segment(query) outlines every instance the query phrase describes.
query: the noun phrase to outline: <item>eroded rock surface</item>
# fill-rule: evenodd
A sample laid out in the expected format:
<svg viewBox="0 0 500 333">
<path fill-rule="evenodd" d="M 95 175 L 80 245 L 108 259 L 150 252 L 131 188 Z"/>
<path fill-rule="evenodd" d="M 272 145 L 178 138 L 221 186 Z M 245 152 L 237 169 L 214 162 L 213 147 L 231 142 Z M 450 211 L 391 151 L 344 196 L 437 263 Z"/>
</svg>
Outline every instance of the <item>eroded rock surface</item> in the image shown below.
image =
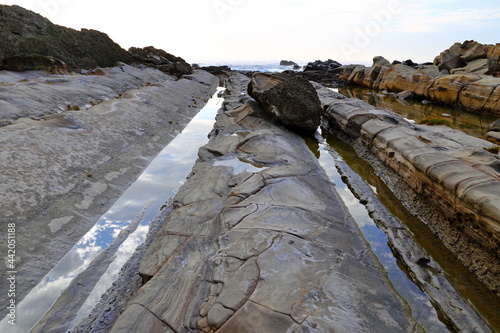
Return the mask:
<svg viewBox="0 0 500 333">
<path fill-rule="evenodd" d="M 498 60 L 499 55 L 494 52 L 499 46 L 466 43 L 462 44 L 458 43 L 438 56 L 433 64 L 427 64 L 416 66 L 407 66 L 403 64 L 396 64 L 392 66 L 375 56 L 373 66 L 367 67 L 359 65 L 344 66 L 339 78 L 343 81 L 371 88 L 396 92 L 409 91 L 422 98 L 448 104 L 458 105 L 467 109 L 494 115 L 500 115 L 500 78 L 491 76 L 494 65 Z"/>
<path fill-rule="evenodd" d="M 63 100 L 71 105 L 81 105 L 82 100 L 97 100 L 115 93 L 114 89 L 118 88 L 125 90 L 121 95 L 78 110 L 68 110 L 41 120 L 19 119 L 13 124 L 0 128 L 0 216 L 3 223 L 16 223 L 17 242 L 22 245 L 17 248 L 16 266 L 19 272 L 16 294 L 18 303 L 25 295 L 95 223 L 99 218 L 130 185 L 150 162 L 185 126 L 216 90 L 218 80 L 210 74 L 203 71 L 197 71 L 187 79 L 178 79 L 151 68 L 144 71 L 124 67 L 104 70 L 95 80 L 101 84 L 102 91 L 89 89 L 84 97 L 79 94 L 92 83 L 92 76 L 56 76 L 28 77 L 28 84 L 20 81 L 20 73 L 1 73 L 14 80 L 0 92 L 0 96 L 16 96 L 15 105 L 35 105 L 40 113 L 50 112 L 42 106 L 47 101 L 47 109 Z M 7 302 L 6 283 L 2 282 L 0 293 L 2 302 Z M 2 242 L 1 250 L 7 253 L 6 242 Z M 127 81 L 132 75 L 137 77 Z"/>
<path fill-rule="evenodd" d="M 323 113 L 319 99 L 315 90 L 309 82 L 301 77 L 292 73 L 278 73 L 272 74 L 258 73 L 253 75 L 248 87 L 248 93 L 252 97 L 261 105 L 264 110 L 275 116 L 289 128 L 295 131 L 307 133 L 313 133 L 319 127 L 322 114 Z"/>
<path fill-rule="evenodd" d="M 224 113 L 219 114 L 208 144 L 199 150 L 199 159 L 186 183 L 182 186 L 174 199 L 175 208 L 167 218 L 141 263 L 139 271 L 145 283 L 113 326 L 112 332 L 134 331 L 149 332 L 285 332 L 293 331 L 327 332 L 416 332 L 420 328 L 410 316 L 404 303 L 395 293 L 352 218 L 314 156 L 300 137 L 276 124 L 254 101 L 236 102 L 248 82 L 239 76 L 228 87 L 231 94 Z"/>
<path fill-rule="evenodd" d="M 420 197 L 425 203 L 435 202 L 430 206 L 441 211 L 447 222 L 434 218 L 424 219 L 461 261 L 495 292 L 499 293 L 500 287 L 498 277 L 500 273 L 500 261 L 498 257 L 500 238 L 500 157 L 486 151 L 493 146 L 490 142 L 468 136 L 461 132 L 440 126 L 411 125 L 399 116 L 389 111 L 373 107 L 366 103 L 356 99 L 345 99 L 332 102 L 328 108 L 326 115 L 330 122 L 354 139 L 353 142 L 367 147 L 378 159 L 395 171 L 400 179 L 421 196 Z"/>
</svg>

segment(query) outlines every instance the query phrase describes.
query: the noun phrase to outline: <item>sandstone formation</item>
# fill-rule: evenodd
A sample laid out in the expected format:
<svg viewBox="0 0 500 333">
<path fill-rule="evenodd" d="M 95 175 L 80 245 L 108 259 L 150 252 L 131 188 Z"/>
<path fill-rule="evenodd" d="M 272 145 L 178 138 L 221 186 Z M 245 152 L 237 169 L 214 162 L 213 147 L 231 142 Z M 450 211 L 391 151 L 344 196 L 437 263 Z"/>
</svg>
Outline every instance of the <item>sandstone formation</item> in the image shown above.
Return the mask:
<svg viewBox="0 0 500 333">
<path fill-rule="evenodd" d="M 289 128 L 298 132 L 313 133 L 319 127 L 322 114 L 321 104 L 315 90 L 309 82 L 301 77 L 292 73 L 266 74 L 262 73 L 258 73 L 253 75 L 248 87 L 248 93 L 252 97 L 262 106 L 264 110 L 275 116 Z"/>
<path fill-rule="evenodd" d="M 457 105 L 467 109 L 493 115 L 500 115 L 500 79 L 493 76 L 460 70 L 451 70 L 452 74 L 442 74 L 443 63 L 449 65 L 462 59 L 450 57 L 450 51 L 442 54 L 442 60 L 435 62 L 440 65 L 421 65 L 415 68 L 401 64 L 387 66 L 388 62 L 382 61 L 376 57 L 373 66 L 367 67 L 360 65 L 344 66 L 339 77 L 342 81 L 376 89 L 398 92 L 409 91 L 422 98 L 448 104 Z M 484 66 L 484 60 L 471 60 L 469 69 Z M 476 71 L 481 73 L 485 71 Z"/>
<path fill-rule="evenodd" d="M 462 74 L 466 73 L 479 74 L 487 74 L 497 76 L 500 72 L 499 60 L 500 56 L 500 44 L 492 45 L 484 45 L 473 40 L 469 40 L 462 43 L 456 43 L 442 53 L 434 59 L 434 63 L 441 70 L 447 71 L 452 74 Z"/>
<path fill-rule="evenodd" d="M 100 69 L 92 75 L 49 75 L 45 72 L 15 73 L 0 71 L 2 110 L 12 110 L 12 114 L 35 111 L 41 120 L 22 118 L 0 128 L 0 217 L 3 223 L 16 223 L 16 241 L 23 246 L 16 248 L 18 275 L 16 295 L 18 303 L 94 224 L 139 175 L 150 162 L 184 127 L 216 90 L 217 79 L 202 70 L 180 80 L 157 70 L 147 67 L 138 68 L 122 64 L 119 68 Z M 6 303 L 6 295 L 3 282 L 0 286 L 0 301 Z M 5 241 L 0 250 L 7 254 Z M 59 114 L 51 115 L 52 109 L 59 110 Z"/>
<path fill-rule="evenodd" d="M 488 128 L 489 132 L 486 135 L 486 140 L 500 145 L 500 119 L 497 120 L 488 126 Z"/>
<path fill-rule="evenodd" d="M 110 332 L 289 332 L 293 331 L 326 332 L 415 332 L 421 330 L 410 316 L 404 302 L 396 296 L 387 279 L 328 178 L 312 153 L 300 137 L 285 129 L 251 100 L 243 104 L 239 101 L 248 81 L 239 76 L 229 84 L 229 97 L 225 112 L 218 115 L 208 144 L 199 150 L 199 159 L 187 181 L 174 198 L 174 207 L 141 262 L 139 270 L 145 284 L 129 302 Z"/>
<path fill-rule="evenodd" d="M 395 172 L 393 182 L 403 182 L 416 193 L 424 203 L 439 203 L 430 206 L 440 211 L 444 218 L 440 220 L 434 215 L 423 219 L 464 264 L 495 292 L 500 294 L 500 286 L 498 278 L 500 271 L 500 258 L 498 257 L 500 241 L 500 157 L 487 151 L 493 146 L 489 142 L 471 137 L 445 127 L 432 127 L 424 125 L 411 125 L 395 114 L 372 106 L 357 99 L 335 100 L 328 106 L 326 116 L 332 125 L 340 129 L 352 138 L 352 144 L 363 147 Z M 391 68 L 397 68 L 404 65 L 397 65 Z"/>
</svg>

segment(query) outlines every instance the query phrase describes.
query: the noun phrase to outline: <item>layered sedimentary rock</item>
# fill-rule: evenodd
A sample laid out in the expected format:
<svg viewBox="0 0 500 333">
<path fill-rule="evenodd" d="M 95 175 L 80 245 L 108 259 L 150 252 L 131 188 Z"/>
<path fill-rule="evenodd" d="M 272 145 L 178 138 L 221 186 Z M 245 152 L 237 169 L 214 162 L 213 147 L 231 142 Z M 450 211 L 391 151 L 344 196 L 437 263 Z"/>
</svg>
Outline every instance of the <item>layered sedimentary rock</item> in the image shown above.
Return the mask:
<svg viewBox="0 0 500 333">
<path fill-rule="evenodd" d="M 199 150 L 199 159 L 187 181 L 174 198 L 174 207 L 140 264 L 140 272 L 145 283 L 116 322 L 111 332 L 135 331 L 150 332 L 286 332 L 292 331 L 327 332 L 419 332 L 419 327 L 409 315 L 405 304 L 396 295 L 328 178 L 302 139 L 273 121 L 256 103 L 245 98 L 245 105 L 238 101 L 248 82 L 234 81 L 229 84 L 230 95 L 224 113 L 219 114 L 208 144 Z"/>
<path fill-rule="evenodd" d="M 4 107 L 23 112 L 36 111 L 40 119 L 21 118 L 0 129 L 0 217 L 3 223 L 16 223 L 16 241 L 22 245 L 16 249 L 18 276 L 16 295 L 18 302 L 63 257 L 137 177 L 148 164 L 184 127 L 216 90 L 218 79 L 203 71 L 196 71 L 193 75 L 180 79 L 150 68 L 138 68 L 124 65 L 119 68 L 101 69 L 97 76 L 69 75 L 48 76 L 45 72 L 16 73 L 0 72 L 0 81 L 4 81 L 0 94 Z M 53 108 L 58 110 L 59 104 L 71 106 L 55 115 L 48 115 Z M 1 302 L 6 302 L 5 282 L 0 284 Z M 7 254 L 5 241 L 0 250 Z"/>
<path fill-rule="evenodd" d="M 477 43 L 476 47 L 461 48 L 458 42 L 455 46 L 444 52 L 437 58 L 434 65 L 421 65 L 414 67 L 398 64 L 390 66 L 387 61 L 381 61 L 379 57 L 375 57 L 373 65 L 369 67 L 359 65 L 344 66 L 338 79 L 343 81 L 371 88 L 396 92 L 409 91 L 420 97 L 442 103 L 458 105 L 467 109 L 493 115 L 500 115 L 500 78 L 484 74 L 492 74 L 492 63 L 498 61 L 498 56 L 494 51 L 498 46 L 485 46 Z M 492 58 L 476 58 L 488 54 Z M 480 51 L 481 47 L 486 51 Z"/>
<path fill-rule="evenodd" d="M 422 201 L 439 210 L 444 217 L 443 221 L 433 216 L 423 219 L 464 264 L 468 267 L 495 292 L 499 294 L 500 288 L 498 277 L 500 273 L 500 261 L 498 257 L 500 241 L 500 157 L 487 151 L 493 145 L 489 142 L 471 137 L 445 127 L 433 127 L 422 125 L 410 125 L 399 116 L 386 110 L 375 108 L 357 99 L 334 100 L 327 109 L 326 116 L 332 124 L 350 136 L 354 144 L 363 146 L 397 174 L 398 180 L 404 182 L 419 195 Z"/>
</svg>

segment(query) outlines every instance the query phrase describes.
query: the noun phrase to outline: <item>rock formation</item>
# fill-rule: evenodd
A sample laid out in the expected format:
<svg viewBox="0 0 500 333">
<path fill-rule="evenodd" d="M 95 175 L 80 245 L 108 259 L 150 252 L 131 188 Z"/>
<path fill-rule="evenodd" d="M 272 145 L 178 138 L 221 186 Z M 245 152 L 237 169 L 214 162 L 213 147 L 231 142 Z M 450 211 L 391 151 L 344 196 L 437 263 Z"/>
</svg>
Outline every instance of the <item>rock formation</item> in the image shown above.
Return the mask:
<svg viewBox="0 0 500 333">
<path fill-rule="evenodd" d="M 289 128 L 298 132 L 313 133 L 319 127 L 322 114 L 322 108 L 316 92 L 310 83 L 301 77 L 292 73 L 268 74 L 258 73 L 253 75 L 248 87 L 248 91 L 249 95 L 259 102 L 263 109 L 275 116 Z"/>
<path fill-rule="evenodd" d="M 437 219 L 438 214 L 422 218 L 465 265 L 496 293 L 500 293 L 499 275 L 500 223 L 500 157 L 487 151 L 493 147 L 492 143 L 468 136 L 461 132 L 452 130 L 446 127 L 434 127 L 423 125 L 410 125 L 399 116 L 386 110 L 375 108 L 359 99 L 344 99 L 331 102 L 326 111 L 326 117 L 331 124 L 352 138 L 352 144 L 371 152 L 384 164 L 395 172 L 390 181 L 404 183 L 418 195 L 423 203 L 437 202 L 439 205 L 431 205 L 433 210 L 439 210 L 443 217 Z M 410 198 L 404 198 L 402 202 L 409 202 Z M 413 212 L 418 215 L 423 211 Z"/>
<path fill-rule="evenodd" d="M 109 67 L 114 65 L 117 61 L 130 62 L 131 58 L 130 54 L 115 43 L 105 34 L 94 30 L 83 29 L 79 31 L 55 25 L 42 16 L 18 6 L 12 6 L 0 5 L 0 60 L 6 65 L 13 62 L 13 57 L 20 56 L 49 56 L 59 59 L 65 63 L 70 70 L 89 69 L 97 67 Z"/>
<path fill-rule="evenodd" d="M 147 64 L 169 74 L 179 77 L 183 75 L 190 74 L 192 73 L 192 67 L 181 58 L 173 55 L 163 50 L 159 49 L 149 46 L 150 47 L 140 48 L 133 47 L 128 50 L 134 60 L 141 63 Z"/>
<path fill-rule="evenodd" d="M 96 222 L 99 218 L 140 174 L 155 156 L 184 128 L 186 121 L 194 116 L 216 89 L 218 79 L 203 71 L 198 71 L 191 76 L 179 80 L 153 68 L 124 65 L 120 68 L 99 68 L 99 75 L 70 75 L 53 77 L 44 72 L 18 73 L 4 71 L 0 72 L 0 80 L 3 84 L 0 102 L 3 117 L 8 110 L 10 117 L 36 117 L 40 119 L 20 118 L 0 128 L 0 198 L 0 218 L 3 222 L 16 224 L 16 241 L 24 246 L 17 248 L 16 254 L 20 259 L 16 295 L 19 302 Z M 0 302 L 8 302 L 6 293 L 0 293 Z M 1 243 L 0 250 L 7 254 L 6 243 Z"/>
<path fill-rule="evenodd" d="M 229 99 L 235 107 L 219 114 L 208 144 L 199 150 L 199 158 L 190 177 L 174 198 L 174 208 L 139 265 L 145 284 L 130 301 L 111 331 L 172 332 L 289 332 L 295 331 L 328 332 L 416 332 L 420 328 L 410 316 L 404 303 L 397 297 L 338 195 L 317 160 L 301 138 L 277 124 L 252 100 L 244 104 Z M 248 81 L 240 78 L 229 84 L 232 97 L 238 100 Z M 233 159 L 242 164 L 240 172 L 231 165 Z"/>
<path fill-rule="evenodd" d="M 280 62 L 280 66 L 294 66 L 294 68 L 297 66 L 299 66 L 296 62 L 287 60 L 281 60 Z"/>
<path fill-rule="evenodd" d="M 407 66 L 403 64 L 389 65 L 387 61 L 383 61 L 376 57 L 372 66 L 370 67 L 352 65 L 343 67 L 339 79 L 345 82 L 352 83 L 371 88 L 396 92 L 409 91 L 420 97 L 442 103 L 457 105 L 469 110 L 495 115 L 500 115 L 500 79 L 486 74 L 486 67 L 490 74 L 492 67 L 486 65 L 495 62 L 495 56 L 488 58 L 476 58 L 487 54 L 492 55 L 498 46 L 482 46 L 476 43 L 467 43 L 461 44 L 457 43 L 437 57 L 434 65 L 425 64 L 414 67 Z M 477 51 L 480 46 L 487 51 Z M 442 74 L 448 72 L 449 70 L 453 74 Z"/>
<path fill-rule="evenodd" d="M 83 29 L 79 31 L 53 24 L 47 19 L 38 14 L 18 6 L 0 5 L 0 69 L 19 71 L 44 69 L 56 74 L 62 74 L 67 73 L 66 67 L 71 71 L 91 70 L 97 67 L 112 67 L 118 62 L 130 63 L 137 62 L 149 65 L 165 72 L 179 77 L 183 75 L 192 73 L 192 67 L 181 58 L 171 55 L 164 51 L 149 47 L 141 49 L 132 47 L 128 52 L 115 43 L 105 34 L 94 30 Z"/>
<path fill-rule="evenodd" d="M 336 86 L 341 69 L 341 64 L 329 58 L 327 61 L 316 60 L 307 64 L 302 72 L 297 73 L 302 76 L 308 80 L 313 81 L 329 86 Z"/>
</svg>

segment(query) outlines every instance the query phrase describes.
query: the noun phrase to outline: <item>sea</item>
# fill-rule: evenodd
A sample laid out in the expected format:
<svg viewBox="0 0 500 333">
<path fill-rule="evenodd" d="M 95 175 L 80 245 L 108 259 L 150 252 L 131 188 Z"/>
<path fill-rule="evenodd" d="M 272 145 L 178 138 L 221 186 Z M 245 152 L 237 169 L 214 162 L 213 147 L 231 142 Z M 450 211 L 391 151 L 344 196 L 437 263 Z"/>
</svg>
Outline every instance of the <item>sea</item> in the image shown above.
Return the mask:
<svg viewBox="0 0 500 333">
<path fill-rule="evenodd" d="M 195 63 L 201 67 L 210 66 L 227 66 L 231 68 L 231 70 L 242 71 L 267 72 L 282 72 L 286 70 L 294 70 L 292 66 L 280 66 L 280 60 L 274 61 L 229 61 L 225 62 L 221 61 L 213 62 L 201 62 Z M 309 62 L 307 61 L 295 61 L 301 67 L 300 72 Z M 371 66 L 371 62 L 362 62 L 358 63 L 367 66 Z"/>
</svg>

